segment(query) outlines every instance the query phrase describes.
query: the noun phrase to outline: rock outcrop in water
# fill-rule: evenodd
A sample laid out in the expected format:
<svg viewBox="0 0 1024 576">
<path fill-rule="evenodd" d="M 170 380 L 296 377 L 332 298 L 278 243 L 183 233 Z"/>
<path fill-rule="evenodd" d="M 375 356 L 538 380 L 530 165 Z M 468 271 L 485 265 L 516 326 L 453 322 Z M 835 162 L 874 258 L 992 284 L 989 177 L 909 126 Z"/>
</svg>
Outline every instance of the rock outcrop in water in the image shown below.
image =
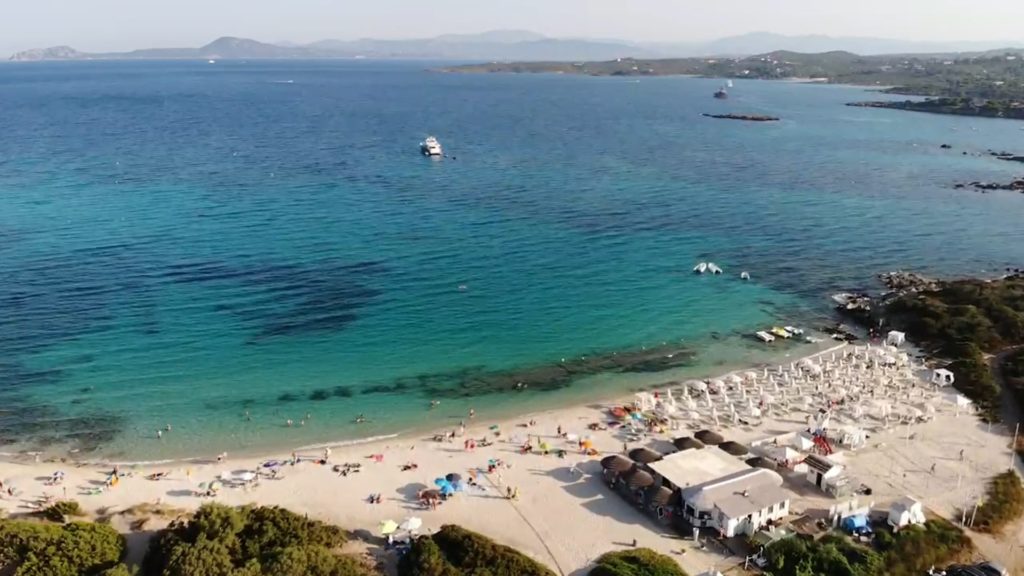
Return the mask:
<svg viewBox="0 0 1024 576">
<path fill-rule="evenodd" d="M 770 122 L 779 121 L 780 118 L 771 116 L 763 115 L 728 114 L 710 114 L 704 113 L 703 116 L 718 119 L 725 119 L 745 121 L 756 122 Z"/>
</svg>

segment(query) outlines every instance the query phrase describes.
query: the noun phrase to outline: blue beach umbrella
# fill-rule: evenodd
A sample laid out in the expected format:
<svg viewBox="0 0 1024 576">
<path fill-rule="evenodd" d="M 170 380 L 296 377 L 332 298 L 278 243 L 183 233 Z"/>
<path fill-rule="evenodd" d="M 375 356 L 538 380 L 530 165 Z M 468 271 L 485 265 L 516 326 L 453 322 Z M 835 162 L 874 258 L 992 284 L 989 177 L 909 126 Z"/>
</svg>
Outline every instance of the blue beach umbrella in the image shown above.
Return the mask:
<svg viewBox="0 0 1024 576">
<path fill-rule="evenodd" d="M 434 479 L 434 484 L 439 487 L 443 487 L 450 484 L 450 482 L 445 478 L 441 477 Z"/>
</svg>

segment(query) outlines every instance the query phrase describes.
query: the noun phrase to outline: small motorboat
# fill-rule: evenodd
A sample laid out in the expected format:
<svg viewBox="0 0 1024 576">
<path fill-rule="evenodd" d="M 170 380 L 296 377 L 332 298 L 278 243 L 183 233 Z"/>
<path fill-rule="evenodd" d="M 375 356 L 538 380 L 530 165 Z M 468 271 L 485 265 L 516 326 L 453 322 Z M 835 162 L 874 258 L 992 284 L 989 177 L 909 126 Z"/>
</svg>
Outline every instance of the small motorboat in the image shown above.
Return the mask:
<svg viewBox="0 0 1024 576">
<path fill-rule="evenodd" d="M 693 269 L 694 273 L 703 274 L 707 271 L 709 267 L 708 263 L 704 262 L 699 262 Z"/>
<path fill-rule="evenodd" d="M 740 278 L 743 280 L 750 280 L 750 275 L 748 272 L 744 271 L 742 273 L 741 271 Z"/>
<path fill-rule="evenodd" d="M 716 274 L 716 275 L 724 273 L 723 272 L 723 270 L 713 262 L 709 262 L 707 268 L 712 274 Z"/>
<path fill-rule="evenodd" d="M 767 332 L 763 331 L 759 331 L 755 333 L 759 339 L 766 343 L 770 343 L 775 341 L 775 337 Z"/>
<path fill-rule="evenodd" d="M 786 339 L 792 338 L 792 334 L 785 329 L 781 327 L 776 326 L 776 327 L 771 328 L 770 332 L 776 336 Z"/>
<path fill-rule="evenodd" d="M 804 330 L 800 328 L 787 325 L 783 327 L 786 331 L 793 335 L 804 335 Z"/>
</svg>

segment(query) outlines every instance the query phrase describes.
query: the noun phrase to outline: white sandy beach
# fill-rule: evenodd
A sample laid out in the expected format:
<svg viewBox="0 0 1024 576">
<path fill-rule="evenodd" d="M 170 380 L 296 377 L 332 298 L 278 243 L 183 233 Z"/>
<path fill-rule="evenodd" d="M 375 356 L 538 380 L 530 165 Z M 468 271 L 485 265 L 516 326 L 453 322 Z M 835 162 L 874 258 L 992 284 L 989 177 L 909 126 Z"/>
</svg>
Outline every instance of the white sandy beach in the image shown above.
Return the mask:
<svg viewBox="0 0 1024 576">
<path fill-rule="evenodd" d="M 692 575 L 713 567 L 725 572 L 743 560 L 697 549 L 693 541 L 667 532 L 604 484 L 598 457 L 580 456 L 577 443 L 556 436 L 559 425 L 566 432 L 589 436 L 601 455 L 623 452 L 623 438 L 615 430 L 589 431 L 588 424 L 608 421 L 606 403 L 551 411 L 494 423 L 482 409 L 467 424 L 466 436 L 442 443 L 430 437 L 398 438 L 333 449 L 327 466 L 312 462 L 324 455 L 319 449 L 298 454 L 305 461 L 282 467 L 280 479 L 262 479 L 256 487 L 223 488 L 213 500 L 229 504 L 279 505 L 347 528 L 376 534 L 380 522 L 416 515 L 424 520 L 423 533 L 454 522 L 525 552 L 563 574 L 585 574 L 586 565 L 603 553 L 636 543 L 674 556 Z M 1010 466 L 1007 431 L 1001 426 L 988 427 L 966 412 L 957 414 L 947 392 L 931 421 L 909 428 L 902 426 L 873 432 L 865 448 L 836 456 L 858 480 L 874 488 L 869 500 L 881 507 L 905 495 L 914 495 L 936 514 L 953 518 L 958 507 L 979 497 L 988 478 Z M 119 511 L 140 503 L 158 503 L 189 510 L 210 499 L 194 495 L 200 483 L 212 481 L 223 472 L 236 473 L 255 470 L 268 459 L 289 460 L 291 454 L 271 454 L 264 458 L 230 458 L 222 463 L 184 464 L 120 469 L 131 474 L 109 490 L 90 495 L 106 478 L 111 468 L 51 462 L 0 462 L 0 479 L 17 492 L 0 503 L 9 514 L 29 512 L 33 503 L 48 497 L 76 499 L 89 513 Z M 470 489 L 433 510 L 425 510 L 415 501 L 419 490 L 434 487 L 434 479 L 454 472 L 468 478 L 470 470 L 485 469 L 492 458 L 507 463 L 492 474 L 478 474 L 483 489 Z M 743 443 L 807 427 L 802 418 L 766 418 L 759 427 L 725 426 L 719 430 L 726 438 Z M 836 501 L 806 485 L 788 481 L 785 486 L 796 493 L 792 507 L 797 512 L 825 510 Z M 1022 566 L 1011 540 L 983 542 L 985 554 L 1014 570 Z M 520 453 L 519 446 L 529 435 L 568 451 L 567 458 Z M 630 443 L 629 448 L 648 445 L 661 450 L 671 438 L 693 433 L 686 429 L 654 434 L 644 441 Z M 464 448 L 465 438 L 494 439 L 495 444 L 469 451 Z M 360 464 L 359 472 L 342 477 L 331 466 L 346 463 Z M 43 481 L 59 469 L 67 474 L 61 486 L 46 486 Z M 519 488 L 518 501 L 504 498 L 506 487 Z M 381 504 L 368 504 L 368 495 L 380 493 Z M 167 472 L 162 480 L 145 479 L 154 472 Z M 401 470 L 406 463 L 416 463 L 416 470 Z M 581 471 L 578 475 L 570 470 L 575 463 Z M 503 434 L 494 436 L 494 424 Z M 379 462 L 370 455 L 383 455 Z"/>
</svg>

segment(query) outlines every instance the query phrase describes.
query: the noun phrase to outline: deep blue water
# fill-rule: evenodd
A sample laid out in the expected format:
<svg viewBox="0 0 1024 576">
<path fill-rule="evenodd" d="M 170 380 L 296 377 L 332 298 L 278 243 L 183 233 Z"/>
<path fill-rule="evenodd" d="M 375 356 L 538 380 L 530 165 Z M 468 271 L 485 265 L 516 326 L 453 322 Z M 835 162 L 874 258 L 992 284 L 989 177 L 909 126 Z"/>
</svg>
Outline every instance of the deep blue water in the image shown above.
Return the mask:
<svg viewBox="0 0 1024 576">
<path fill-rule="evenodd" d="M 989 274 L 1024 263 L 1024 194 L 954 191 L 954 181 L 1008 179 L 1024 168 L 978 154 L 990 147 L 1024 153 L 1024 123 L 844 107 L 847 101 L 880 98 L 856 88 L 739 81 L 726 103 L 711 99 L 716 81 L 687 78 L 618 79 L 543 75 L 455 75 L 429 72 L 427 63 L 355 62 L 98 62 L 0 65 L 0 439 L 12 449 L 90 450 L 105 456 L 164 456 L 380 434 L 456 418 L 471 404 L 481 411 L 541 406 L 633 385 L 651 366 L 645 363 L 578 380 L 559 366 L 564 358 L 603 359 L 672 341 L 695 352 L 691 372 L 763 351 L 738 334 L 824 312 L 830 291 L 869 285 L 876 273 L 899 267 L 940 274 Z M 702 118 L 718 110 L 781 115 L 779 124 L 755 124 Z M 418 155 L 418 142 L 435 133 L 453 157 L 433 161 Z M 697 277 L 689 272 L 695 261 L 711 259 L 727 270 L 723 278 Z M 156 441 L 153 430 L 173 422 L 176 432 Z M 306 427 L 284 428 L 284 419 L 302 420 L 313 414 Z M 443 410 L 424 411 L 430 398 L 444 398 Z M 525 377 L 535 386 L 517 393 L 511 385 Z M 349 423 L 360 412 L 373 421 L 359 428 Z M 739 282 L 739 270 L 749 270 L 755 281 Z"/>
</svg>

